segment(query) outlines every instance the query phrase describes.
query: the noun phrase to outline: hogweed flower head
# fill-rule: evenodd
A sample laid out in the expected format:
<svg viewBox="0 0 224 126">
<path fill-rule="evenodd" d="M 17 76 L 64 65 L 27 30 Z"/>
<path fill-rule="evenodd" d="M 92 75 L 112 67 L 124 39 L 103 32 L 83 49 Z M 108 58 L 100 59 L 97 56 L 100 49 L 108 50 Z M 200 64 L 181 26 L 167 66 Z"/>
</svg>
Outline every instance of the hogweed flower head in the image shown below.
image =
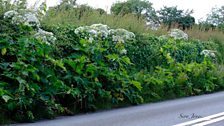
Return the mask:
<svg viewBox="0 0 224 126">
<path fill-rule="evenodd" d="M 169 36 L 174 37 L 174 39 L 181 39 L 188 40 L 188 35 L 186 33 L 179 29 L 172 29 L 170 32 Z"/>
<path fill-rule="evenodd" d="M 11 10 L 4 13 L 4 18 L 7 19 L 11 19 L 11 23 L 17 25 L 23 24 L 24 25 L 32 27 L 38 27 L 39 29 L 40 23 L 38 19 L 34 13 L 23 11 L 25 10 L 14 11 L 16 10 Z"/>
<path fill-rule="evenodd" d="M 204 50 L 199 54 L 201 55 L 205 55 L 203 56 L 208 57 L 215 58 L 216 57 L 215 52 L 217 51 L 209 50 Z"/>
<path fill-rule="evenodd" d="M 122 49 L 120 52 L 121 54 L 125 54 L 126 55 L 127 54 L 127 50 L 126 49 Z"/>
<path fill-rule="evenodd" d="M 18 12 L 14 10 L 11 10 L 4 13 L 4 19 L 10 19 L 19 14 L 18 13 Z"/>
<path fill-rule="evenodd" d="M 33 36 L 35 36 L 35 38 L 39 39 L 44 42 L 50 45 L 50 44 L 55 43 L 56 39 L 56 36 L 55 38 L 52 32 L 49 32 L 43 30 L 43 29 L 39 29 L 37 33 Z"/>
<path fill-rule="evenodd" d="M 90 26 L 84 26 L 76 28 L 74 32 L 75 34 L 80 35 L 80 37 L 91 40 L 91 41 L 95 39 L 100 39 L 105 40 L 111 38 L 112 38 L 112 41 L 117 42 L 121 42 L 123 43 L 128 40 L 133 40 L 135 38 L 135 34 L 124 29 L 110 29 L 107 25 L 99 24 L 94 24 Z"/>
<path fill-rule="evenodd" d="M 24 23 L 28 25 L 28 26 L 35 27 L 33 26 L 39 27 L 40 25 L 39 19 L 36 17 L 36 15 L 30 12 L 29 13 L 25 13 L 24 16 L 25 20 L 26 19 Z"/>
</svg>

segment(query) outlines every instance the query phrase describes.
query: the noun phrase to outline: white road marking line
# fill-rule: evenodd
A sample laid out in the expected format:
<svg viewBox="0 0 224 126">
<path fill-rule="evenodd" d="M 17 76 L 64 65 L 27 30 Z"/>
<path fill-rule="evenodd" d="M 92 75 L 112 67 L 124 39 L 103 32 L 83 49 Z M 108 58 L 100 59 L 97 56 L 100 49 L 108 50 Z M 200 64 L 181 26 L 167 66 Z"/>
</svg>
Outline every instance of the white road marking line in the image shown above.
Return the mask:
<svg viewBox="0 0 224 126">
<path fill-rule="evenodd" d="M 197 123 L 205 121 L 208 121 L 212 119 L 213 118 L 221 116 L 224 116 L 224 112 L 223 112 L 216 114 L 212 115 L 202 118 L 190 121 L 178 124 L 172 126 L 185 126 Z"/>
<path fill-rule="evenodd" d="M 223 117 L 213 119 L 209 121 L 204 122 L 193 125 L 194 126 L 203 126 L 214 123 L 224 120 L 224 116 L 221 116 Z"/>
</svg>

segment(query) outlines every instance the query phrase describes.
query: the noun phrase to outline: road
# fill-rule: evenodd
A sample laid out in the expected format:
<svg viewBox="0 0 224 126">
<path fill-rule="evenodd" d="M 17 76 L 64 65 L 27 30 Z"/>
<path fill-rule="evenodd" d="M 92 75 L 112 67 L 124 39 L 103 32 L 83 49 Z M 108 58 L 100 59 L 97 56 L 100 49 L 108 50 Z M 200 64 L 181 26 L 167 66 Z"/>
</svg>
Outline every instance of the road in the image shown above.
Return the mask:
<svg viewBox="0 0 224 126">
<path fill-rule="evenodd" d="M 224 126 L 224 92 L 219 92 L 212 94 L 192 97 L 184 98 L 180 99 L 148 104 L 131 107 L 112 110 L 100 112 L 81 115 L 74 116 L 70 117 L 60 117 L 53 120 L 40 121 L 35 123 L 25 124 L 20 124 L 17 126 L 206 126 Z"/>
</svg>

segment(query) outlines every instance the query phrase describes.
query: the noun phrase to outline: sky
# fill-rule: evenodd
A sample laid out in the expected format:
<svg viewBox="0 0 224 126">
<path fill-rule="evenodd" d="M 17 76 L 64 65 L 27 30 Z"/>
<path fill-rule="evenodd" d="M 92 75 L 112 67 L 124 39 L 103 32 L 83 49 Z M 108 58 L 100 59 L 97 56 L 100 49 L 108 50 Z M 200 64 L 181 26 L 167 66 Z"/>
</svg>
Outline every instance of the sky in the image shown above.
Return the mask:
<svg viewBox="0 0 224 126">
<path fill-rule="evenodd" d="M 183 10 L 191 9 L 189 10 L 193 9 L 195 13 L 191 14 L 198 20 L 202 18 L 205 18 L 208 13 L 210 12 L 213 7 L 219 7 L 223 5 L 224 5 L 224 0 L 149 0 L 149 2 L 153 3 L 153 7 L 157 10 L 158 10 L 164 6 L 169 6 L 167 7 L 173 6 L 177 6 L 179 10 L 180 9 L 185 9 Z M 87 4 L 95 8 L 100 8 L 104 9 L 108 11 L 110 10 L 110 6 L 114 3 L 118 1 L 127 1 L 125 0 L 77 0 L 77 3 L 80 4 Z M 59 0 L 46 0 L 46 1 L 49 7 L 50 6 L 57 5 L 59 2 Z M 27 1 L 31 4 L 35 2 L 37 0 L 29 0 Z"/>
</svg>

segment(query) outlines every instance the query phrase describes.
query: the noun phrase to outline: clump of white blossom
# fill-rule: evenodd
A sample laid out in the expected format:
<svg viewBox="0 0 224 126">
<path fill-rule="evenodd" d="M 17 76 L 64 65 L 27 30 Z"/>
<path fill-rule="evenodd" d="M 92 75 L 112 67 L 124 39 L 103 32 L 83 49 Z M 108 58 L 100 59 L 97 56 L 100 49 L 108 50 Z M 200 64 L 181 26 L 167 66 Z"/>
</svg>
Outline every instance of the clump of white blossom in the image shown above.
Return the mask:
<svg viewBox="0 0 224 126">
<path fill-rule="evenodd" d="M 18 15 L 18 12 L 14 11 L 15 10 L 12 10 L 5 12 L 4 15 L 5 20 L 7 17 L 7 19 L 11 19 L 15 16 Z"/>
<path fill-rule="evenodd" d="M 112 36 L 112 41 L 117 42 L 125 42 L 127 40 L 131 40 L 135 38 L 135 34 L 124 29 L 113 29 L 109 30 L 109 34 Z"/>
<path fill-rule="evenodd" d="M 36 15 L 30 12 L 28 13 L 26 13 L 24 14 L 25 20 L 24 24 L 29 26 L 33 27 L 37 26 L 38 28 L 40 25 L 39 19 L 36 17 Z"/>
<path fill-rule="evenodd" d="M 102 39 L 104 40 L 110 38 L 112 38 L 112 41 L 117 42 L 123 42 L 123 43 L 128 40 L 133 40 L 135 38 L 135 34 L 124 29 L 110 29 L 107 25 L 99 24 L 94 24 L 90 26 L 85 26 L 79 27 L 75 29 L 75 34 L 79 35 L 79 36 L 84 38 L 90 41 L 91 43 L 94 40 L 98 39 Z"/>
<path fill-rule="evenodd" d="M 9 11 L 5 13 L 4 14 L 4 18 L 6 19 L 10 19 L 12 24 L 18 25 L 21 24 L 28 26 L 35 27 L 39 27 L 40 25 L 40 23 L 38 19 L 35 14 L 31 12 L 27 12 L 19 11 L 18 11 L 13 10 Z"/>
<path fill-rule="evenodd" d="M 52 32 L 48 32 L 44 30 L 39 28 L 38 32 L 34 35 L 34 36 L 42 41 L 47 43 L 49 46 L 52 42 L 53 44 L 56 40 L 56 36 L 55 38 Z"/>
<path fill-rule="evenodd" d="M 126 55 L 127 54 L 127 50 L 126 49 L 122 49 L 120 52 L 120 54 L 122 54 Z"/>
<path fill-rule="evenodd" d="M 204 57 L 208 57 L 215 58 L 216 57 L 215 52 L 217 51 L 209 50 L 204 50 L 199 54 L 206 56 Z"/>
<path fill-rule="evenodd" d="M 94 24 L 90 26 L 85 26 L 79 27 L 75 29 L 75 34 L 81 35 L 81 37 L 83 37 L 87 38 L 91 40 L 94 40 L 95 37 L 95 39 L 98 38 L 106 39 L 108 37 L 109 29 L 108 31 L 109 27 L 107 25 L 99 24 Z"/>
<path fill-rule="evenodd" d="M 35 13 L 30 12 L 26 10 L 22 10 L 22 9 L 17 11 L 13 10 L 9 11 L 5 13 L 4 14 L 4 19 L 6 19 L 10 20 L 13 25 L 23 25 L 31 27 L 33 27 L 36 32 L 34 35 L 34 37 L 39 39 L 44 42 L 48 44 L 54 43 L 56 39 L 53 34 L 53 33 L 45 31 L 44 30 L 40 28 L 40 22 Z"/>
<path fill-rule="evenodd" d="M 179 29 L 172 29 L 170 32 L 169 36 L 174 37 L 174 39 L 181 39 L 188 40 L 188 35 L 186 33 Z"/>
</svg>

